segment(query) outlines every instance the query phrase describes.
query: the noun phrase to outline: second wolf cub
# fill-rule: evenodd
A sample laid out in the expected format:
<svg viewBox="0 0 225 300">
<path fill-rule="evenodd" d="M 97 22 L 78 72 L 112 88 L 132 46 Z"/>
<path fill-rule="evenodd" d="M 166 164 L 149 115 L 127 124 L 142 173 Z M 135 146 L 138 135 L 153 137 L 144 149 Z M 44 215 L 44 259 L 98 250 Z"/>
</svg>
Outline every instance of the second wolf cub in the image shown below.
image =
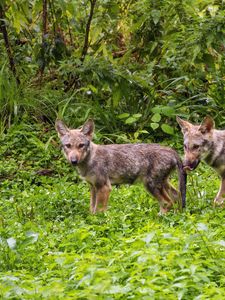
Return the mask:
<svg viewBox="0 0 225 300">
<path fill-rule="evenodd" d="M 177 117 L 177 121 L 181 127 L 184 139 L 184 151 L 185 155 L 183 165 L 184 165 L 184 169 L 192 171 L 197 167 L 201 160 L 203 160 L 210 166 L 215 169 L 221 178 L 221 183 L 220 188 L 214 200 L 214 205 L 222 205 L 225 200 L 225 130 L 217 130 L 214 125 L 214 121 L 210 116 L 206 116 L 201 124 L 193 124 L 187 121 Z"/>
</svg>

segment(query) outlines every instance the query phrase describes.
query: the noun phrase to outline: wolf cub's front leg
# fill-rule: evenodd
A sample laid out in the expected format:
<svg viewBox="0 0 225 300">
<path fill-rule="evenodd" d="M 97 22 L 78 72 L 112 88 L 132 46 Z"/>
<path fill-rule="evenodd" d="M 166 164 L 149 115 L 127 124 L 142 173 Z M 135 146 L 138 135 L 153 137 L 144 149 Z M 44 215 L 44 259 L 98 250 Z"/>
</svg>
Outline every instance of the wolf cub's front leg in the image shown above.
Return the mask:
<svg viewBox="0 0 225 300">
<path fill-rule="evenodd" d="M 90 193 L 91 191 L 90 204 L 90 212 L 93 213 L 94 213 L 94 209 L 96 204 L 96 190 L 94 186 L 91 186 L 91 190 Z"/>
<path fill-rule="evenodd" d="M 107 210 L 108 199 L 111 191 L 111 185 L 109 184 L 105 184 L 105 185 L 98 187 L 92 187 L 91 192 L 91 198 L 90 211 L 94 214 L 98 211 L 102 212 Z"/>
</svg>

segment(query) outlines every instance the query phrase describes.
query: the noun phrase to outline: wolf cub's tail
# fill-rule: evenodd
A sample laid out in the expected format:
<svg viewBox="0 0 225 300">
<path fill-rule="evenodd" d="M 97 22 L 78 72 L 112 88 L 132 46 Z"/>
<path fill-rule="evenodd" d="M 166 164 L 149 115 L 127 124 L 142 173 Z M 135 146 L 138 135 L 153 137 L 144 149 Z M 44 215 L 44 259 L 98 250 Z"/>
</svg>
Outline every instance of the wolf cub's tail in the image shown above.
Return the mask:
<svg viewBox="0 0 225 300">
<path fill-rule="evenodd" d="M 181 205 L 182 209 L 185 208 L 186 204 L 186 190 L 187 176 L 186 172 L 183 170 L 183 166 L 182 162 L 179 157 L 177 164 L 178 171 L 179 183 L 179 189 L 181 196 Z"/>
</svg>

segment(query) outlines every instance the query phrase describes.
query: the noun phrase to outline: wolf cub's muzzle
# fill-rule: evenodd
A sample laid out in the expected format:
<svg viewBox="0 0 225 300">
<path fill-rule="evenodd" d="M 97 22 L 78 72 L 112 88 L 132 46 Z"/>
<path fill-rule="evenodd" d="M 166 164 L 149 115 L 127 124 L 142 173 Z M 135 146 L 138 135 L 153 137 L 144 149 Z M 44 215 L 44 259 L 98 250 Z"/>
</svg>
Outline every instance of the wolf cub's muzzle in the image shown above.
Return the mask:
<svg viewBox="0 0 225 300">
<path fill-rule="evenodd" d="M 185 162 L 183 163 L 183 167 L 184 171 L 192 171 L 197 168 L 197 167 L 200 162 L 200 160 L 196 160 L 193 162 Z"/>
<path fill-rule="evenodd" d="M 70 161 L 72 165 L 76 166 L 78 164 L 78 160 L 75 158 L 71 158 Z"/>
</svg>

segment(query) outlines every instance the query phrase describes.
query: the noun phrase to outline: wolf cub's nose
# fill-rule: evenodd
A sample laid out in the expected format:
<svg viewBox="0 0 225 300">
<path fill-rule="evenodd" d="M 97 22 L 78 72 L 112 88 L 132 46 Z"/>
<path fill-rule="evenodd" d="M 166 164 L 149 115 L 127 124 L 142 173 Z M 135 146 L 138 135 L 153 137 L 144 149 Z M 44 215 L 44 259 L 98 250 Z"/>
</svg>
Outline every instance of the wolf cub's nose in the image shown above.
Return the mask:
<svg viewBox="0 0 225 300">
<path fill-rule="evenodd" d="M 76 164 L 77 166 L 78 160 L 77 159 L 73 158 L 71 160 L 71 164 L 75 166 Z"/>
</svg>

